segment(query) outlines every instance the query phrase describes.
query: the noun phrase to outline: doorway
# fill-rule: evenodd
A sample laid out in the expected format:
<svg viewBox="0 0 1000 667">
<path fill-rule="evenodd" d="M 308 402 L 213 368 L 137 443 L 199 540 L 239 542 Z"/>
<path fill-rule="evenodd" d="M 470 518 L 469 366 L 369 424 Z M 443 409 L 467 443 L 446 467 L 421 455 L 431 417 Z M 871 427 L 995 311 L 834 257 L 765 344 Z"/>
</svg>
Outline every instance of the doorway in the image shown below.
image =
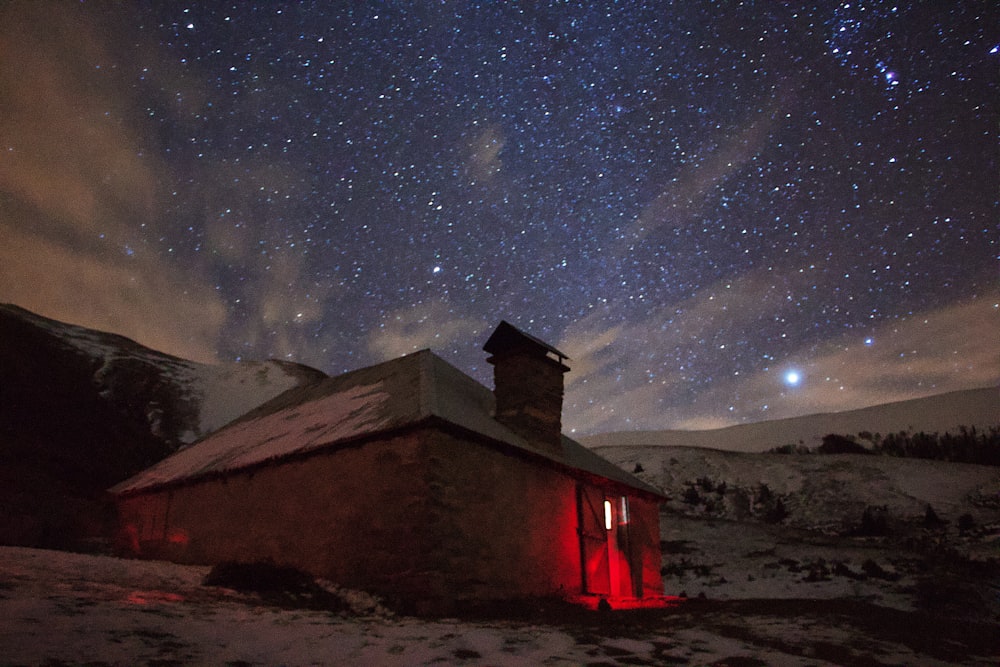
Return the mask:
<svg viewBox="0 0 1000 667">
<path fill-rule="evenodd" d="M 641 590 L 636 591 L 632 553 L 629 537 L 630 510 L 627 496 L 614 495 L 595 488 L 578 485 L 577 492 L 582 574 L 582 589 L 584 593 L 617 597 L 641 597 Z"/>
</svg>

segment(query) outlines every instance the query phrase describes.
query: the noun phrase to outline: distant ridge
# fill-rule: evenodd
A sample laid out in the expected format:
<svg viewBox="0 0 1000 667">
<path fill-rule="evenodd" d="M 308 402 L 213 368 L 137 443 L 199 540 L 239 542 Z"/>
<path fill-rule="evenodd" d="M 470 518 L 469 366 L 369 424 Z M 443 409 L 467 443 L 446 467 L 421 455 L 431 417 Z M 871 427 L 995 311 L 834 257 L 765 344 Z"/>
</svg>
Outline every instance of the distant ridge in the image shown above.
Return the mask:
<svg viewBox="0 0 1000 667">
<path fill-rule="evenodd" d="M 687 431 L 673 430 L 612 432 L 578 439 L 589 448 L 616 446 L 686 446 L 745 452 L 761 452 L 788 444 L 812 447 L 821 444 L 822 437 L 828 434 L 853 435 L 865 431 L 884 434 L 898 431 L 937 433 L 956 432 L 960 426 L 983 428 L 1000 425 L 1000 388 L 991 387 L 959 391 L 843 412 L 817 414 L 771 421 L 758 422 L 702 431 Z"/>
<path fill-rule="evenodd" d="M 0 304 L 0 544 L 89 549 L 103 536 L 107 514 L 105 490 L 284 391 L 327 377 L 320 370 L 280 360 L 206 365 L 153 350 L 123 336 L 56 321 L 11 304 Z"/>
</svg>

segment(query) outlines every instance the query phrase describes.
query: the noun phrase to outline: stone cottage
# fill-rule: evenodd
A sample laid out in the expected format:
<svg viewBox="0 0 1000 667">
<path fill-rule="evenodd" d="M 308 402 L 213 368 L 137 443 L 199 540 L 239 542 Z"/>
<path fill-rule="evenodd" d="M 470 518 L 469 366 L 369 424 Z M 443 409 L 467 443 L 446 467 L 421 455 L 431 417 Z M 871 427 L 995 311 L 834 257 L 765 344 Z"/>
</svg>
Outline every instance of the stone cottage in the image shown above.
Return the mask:
<svg viewBox="0 0 1000 667">
<path fill-rule="evenodd" d="M 629 606 L 662 596 L 659 512 L 661 493 L 560 433 L 566 354 L 502 321 L 484 346 L 494 370 L 495 390 L 491 391 L 428 350 L 422 351 L 286 392 L 216 432 L 111 489 L 118 508 L 122 541 L 135 556 L 199 564 L 264 561 L 295 567 L 343 585 L 371 591 L 419 609 L 441 609 L 488 600 L 551 596 L 592 603 L 599 599 Z"/>
</svg>

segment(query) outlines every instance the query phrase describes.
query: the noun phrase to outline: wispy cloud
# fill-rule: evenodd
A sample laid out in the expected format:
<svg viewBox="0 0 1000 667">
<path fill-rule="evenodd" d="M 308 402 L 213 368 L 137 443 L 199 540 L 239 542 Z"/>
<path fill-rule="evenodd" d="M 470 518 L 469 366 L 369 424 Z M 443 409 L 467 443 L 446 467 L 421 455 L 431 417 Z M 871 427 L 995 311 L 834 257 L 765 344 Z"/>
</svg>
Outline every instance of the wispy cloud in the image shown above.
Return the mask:
<svg viewBox="0 0 1000 667">
<path fill-rule="evenodd" d="M 17 295 L 17 304 L 53 318 L 97 329 L 114 331 L 156 349 L 197 361 L 210 362 L 216 360 L 216 338 L 225 318 L 225 311 L 209 287 L 192 284 L 178 284 L 161 263 L 148 257 L 129 258 L 122 253 L 116 258 L 81 251 L 21 229 L 5 220 L 0 225 L 0 300 L 10 300 L 9 295 Z"/>
<path fill-rule="evenodd" d="M 861 335 L 849 334 L 828 342 L 816 350 L 804 349 L 788 356 L 787 361 L 730 387 L 736 399 L 747 411 L 766 404 L 769 410 L 762 417 L 778 418 L 813 412 L 832 412 L 903 400 L 955 390 L 1000 385 L 1000 354 L 995 346 L 983 345 L 983 341 L 994 340 L 1000 330 L 1000 290 L 980 297 L 920 313 L 877 327 L 867 343 Z M 794 365 L 803 375 L 800 386 L 784 388 L 781 377 L 785 368 Z"/>
<path fill-rule="evenodd" d="M 152 212 L 155 166 L 143 157 L 131 125 L 131 101 L 120 94 L 120 72 L 97 27 L 87 14 L 62 5 L 41 3 L 12 3 L 2 14 L 4 28 L 0 33 L 0 94 L 5 112 L 0 116 L 0 136 L 4 137 L 0 188 L 35 205 L 49 223 L 68 235 L 105 233 L 122 234 L 120 215 L 148 216 Z"/>
<path fill-rule="evenodd" d="M 158 214 L 158 189 L 167 169 L 144 145 L 129 64 L 118 61 L 98 13 L 62 3 L 8 3 L 0 12 L 0 192 L 0 300 L 8 300 L 48 316 L 121 333 L 168 352 L 200 360 L 212 360 L 216 357 L 217 335 L 226 315 L 200 266 L 192 265 L 179 274 L 141 244 L 140 225 L 154 223 Z"/>
<path fill-rule="evenodd" d="M 777 113 L 791 104 L 792 90 L 784 90 L 774 96 L 769 106 L 747 117 L 738 131 L 728 136 L 721 142 L 703 145 L 691 151 L 690 159 L 644 208 L 638 218 L 622 237 L 622 242 L 614 252 L 620 254 L 655 231 L 664 227 L 670 229 L 683 228 L 698 218 L 706 201 L 706 195 L 725 179 L 742 170 L 765 147 Z"/>
<path fill-rule="evenodd" d="M 457 314 L 446 300 L 435 300 L 403 308 L 386 315 L 381 326 L 369 336 L 367 347 L 374 359 L 390 359 L 423 349 L 430 348 L 439 353 L 445 353 L 457 347 L 466 347 L 472 342 L 479 342 L 488 327 L 481 320 Z"/>
<path fill-rule="evenodd" d="M 489 182 L 501 171 L 502 165 L 500 154 L 505 144 L 502 130 L 498 124 L 487 124 L 472 135 L 464 149 L 466 156 L 464 161 L 466 172 L 474 184 L 479 184 Z"/>
<path fill-rule="evenodd" d="M 705 389 L 694 385 L 694 378 L 707 376 L 730 367 L 746 331 L 789 314 L 795 307 L 786 294 L 799 288 L 810 279 L 796 270 L 783 273 L 764 268 L 744 273 L 737 278 L 721 280 L 676 303 L 650 311 L 643 317 L 627 316 L 612 304 L 596 310 L 570 327 L 559 344 L 573 359 L 573 371 L 567 378 L 567 423 L 582 432 L 628 428 L 662 428 L 683 418 Z M 661 372 L 665 358 L 673 360 L 675 371 L 666 373 Z"/>
<path fill-rule="evenodd" d="M 820 343 L 806 340 L 785 347 L 781 354 L 760 364 L 767 370 L 741 374 L 736 371 L 740 342 L 751 328 L 776 317 L 795 317 L 784 293 L 797 288 L 801 277 L 796 271 L 782 276 L 761 270 L 732 281 L 723 281 L 670 308 L 659 309 L 640 320 L 617 318 L 612 308 L 593 313 L 569 328 L 558 346 L 573 357 L 567 384 L 565 425 L 578 433 L 636 429 L 701 429 L 810 413 L 839 411 L 955 390 L 1000 384 L 1000 354 L 981 343 L 1000 332 L 1000 291 L 881 325 L 867 337 L 854 332 Z M 787 387 L 782 374 L 792 367 L 800 371 L 803 381 L 796 387 Z M 676 356 L 676 371 L 664 374 L 652 372 L 662 366 L 662 355 Z M 695 386 L 694 378 L 706 376 L 706 369 L 717 369 L 710 384 Z"/>
</svg>

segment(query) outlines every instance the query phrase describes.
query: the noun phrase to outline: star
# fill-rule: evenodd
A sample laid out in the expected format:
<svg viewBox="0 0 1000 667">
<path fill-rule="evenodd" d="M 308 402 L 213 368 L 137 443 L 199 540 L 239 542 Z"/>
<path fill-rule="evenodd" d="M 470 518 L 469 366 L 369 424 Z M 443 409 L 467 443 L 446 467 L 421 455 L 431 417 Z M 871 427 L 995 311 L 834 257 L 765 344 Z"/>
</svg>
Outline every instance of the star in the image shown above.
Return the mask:
<svg viewBox="0 0 1000 667">
<path fill-rule="evenodd" d="M 802 377 L 800 371 L 793 369 L 789 369 L 783 375 L 783 380 L 786 386 L 793 387 L 797 386 L 801 383 Z"/>
<path fill-rule="evenodd" d="M 996 14 L 975 3 L 946 3 L 932 12 L 919 2 L 791 2 L 764 13 L 750 3 L 622 1 L 609 8 L 595 3 L 368 3 L 232 3 L 147 1 L 140 12 L 108 12 L 89 2 L 55 15 L 36 3 L 0 3 L 0 40 L 13 67 L 0 70 L 0 153 L 4 161 L 0 298 L 58 319 L 101 326 L 180 356 L 198 354 L 216 360 L 290 358 L 332 373 L 380 362 L 404 350 L 431 347 L 487 385 L 492 381 L 476 338 L 502 318 L 566 351 L 572 359 L 564 423 L 578 433 L 753 421 L 808 411 L 858 408 L 857 401 L 995 384 L 1000 362 L 989 348 L 998 303 L 996 163 L 985 157 L 998 140 Z M 958 359 L 974 359 L 975 373 L 953 372 Z M 795 359 L 796 368 L 776 367 L 775 359 Z"/>
</svg>

